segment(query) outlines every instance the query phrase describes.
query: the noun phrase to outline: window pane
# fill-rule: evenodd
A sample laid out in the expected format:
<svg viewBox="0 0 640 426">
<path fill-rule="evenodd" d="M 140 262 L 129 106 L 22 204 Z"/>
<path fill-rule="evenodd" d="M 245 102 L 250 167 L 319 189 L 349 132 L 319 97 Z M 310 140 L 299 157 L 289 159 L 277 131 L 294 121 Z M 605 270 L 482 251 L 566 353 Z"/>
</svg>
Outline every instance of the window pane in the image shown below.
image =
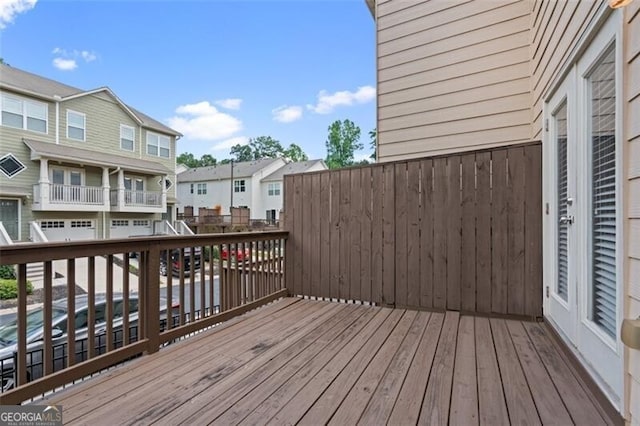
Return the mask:
<svg viewBox="0 0 640 426">
<path fill-rule="evenodd" d="M 22 101 L 10 97 L 2 95 L 2 111 L 4 111 L 20 115 L 23 113 L 22 108 Z"/>
<path fill-rule="evenodd" d="M 44 133 L 46 133 L 46 121 L 34 118 L 28 117 L 27 120 L 27 129 L 29 130 L 36 131 Z"/>
<path fill-rule="evenodd" d="M 165 148 L 168 150 L 170 146 L 170 140 L 168 137 L 164 136 L 160 137 L 159 138 L 159 143 L 161 148 Z"/>
<path fill-rule="evenodd" d="M 70 185 L 81 185 L 82 181 L 82 176 L 80 172 L 76 172 L 72 171 L 71 173 L 70 171 Z"/>
<path fill-rule="evenodd" d="M 134 129 L 130 127 L 126 126 L 121 126 L 121 138 L 123 139 L 127 139 L 133 141 L 134 139 Z"/>
<path fill-rule="evenodd" d="M 42 103 L 25 102 L 26 115 L 29 117 L 37 118 L 42 120 L 46 120 L 47 116 L 47 105 Z"/>
<path fill-rule="evenodd" d="M 169 149 L 165 148 L 160 148 L 160 156 L 165 158 L 169 158 L 170 157 L 170 153 Z"/>
<path fill-rule="evenodd" d="M 76 127 L 83 128 L 85 127 L 85 117 L 81 114 L 69 111 L 68 114 L 68 125 Z"/>
<path fill-rule="evenodd" d="M 68 137 L 72 139 L 80 140 L 84 140 L 84 130 L 80 128 L 73 127 L 69 127 L 68 132 Z"/>
<path fill-rule="evenodd" d="M 133 140 L 123 139 L 121 139 L 121 148 L 125 150 L 133 151 L 134 149 L 134 144 Z"/>
<path fill-rule="evenodd" d="M 592 261 L 591 282 L 591 319 L 613 338 L 618 327 L 616 323 L 617 301 L 616 253 L 617 237 L 616 222 L 617 218 L 616 193 L 615 88 L 615 50 L 612 46 L 600 61 L 589 77 L 589 81 L 592 157 L 591 171 L 592 175 L 591 200 L 592 245 L 591 250 Z"/>
<path fill-rule="evenodd" d="M 64 184 L 64 171 L 59 169 L 53 169 L 52 174 L 52 183 L 57 184 Z"/>
<path fill-rule="evenodd" d="M 158 150 L 157 146 L 151 145 L 147 145 L 147 150 L 148 154 L 153 155 L 158 155 Z"/>
<path fill-rule="evenodd" d="M 23 128 L 23 116 L 9 112 L 3 111 L 2 114 L 2 125 L 17 128 Z"/>
</svg>

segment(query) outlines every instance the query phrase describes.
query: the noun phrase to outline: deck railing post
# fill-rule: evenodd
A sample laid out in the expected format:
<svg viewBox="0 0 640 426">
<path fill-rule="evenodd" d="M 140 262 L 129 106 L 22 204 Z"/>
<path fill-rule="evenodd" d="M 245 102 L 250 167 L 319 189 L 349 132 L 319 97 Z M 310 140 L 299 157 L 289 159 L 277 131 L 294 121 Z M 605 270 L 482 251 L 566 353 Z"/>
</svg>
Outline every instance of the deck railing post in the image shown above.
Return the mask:
<svg viewBox="0 0 640 426">
<path fill-rule="evenodd" d="M 147 353 L 156 353 L 159 349 L 160 317 L 160 294 L 159 289 L 160 277 L 159 273 L 160 261 L 160 249 L 156 246 L 152 246 L 149 250 L 146 259 L 146 272 L 144 275 L 144 281 L 140 284 L 145 286 L 145 303 L 146 307 L 145 311 L 146 335 L 148 342 Z M 167 315 L 170 315 L 170 302 L 168 300 Z M 168 260 L 169 266 L 169 273 L 171 273 L 171 266 Z"/>
</svg>

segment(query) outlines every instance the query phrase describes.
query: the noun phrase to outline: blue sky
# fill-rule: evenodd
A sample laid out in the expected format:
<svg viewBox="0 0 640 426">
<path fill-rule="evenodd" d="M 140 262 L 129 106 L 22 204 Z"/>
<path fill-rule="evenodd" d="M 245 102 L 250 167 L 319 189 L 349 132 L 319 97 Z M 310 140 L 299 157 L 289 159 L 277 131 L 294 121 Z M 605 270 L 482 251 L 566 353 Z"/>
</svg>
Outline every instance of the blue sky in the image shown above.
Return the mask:
<svg viewBox="0 0 640 426">
<path fill-rule="evenodd" d="M 312 158 L 325 158 L 327 127 L 337 119 L 351 119 L 362 129 L 361 141 L 367 146 L 360 156 L 369 156 L 368 132 L 375 127 L 375 38 L 374 23 L 364 0 L 230 1 L 209 0 L 191 1 L 120 1 L 0 0 L 0 55 L 12 66 L 84 89 L 108 86 L 126 103 L 171 126 L 185 135 L 178 143 L 178 153 L 191 152 L 197 157 L 208 153 L 219 159 L 228 157 L 229 145 L 262 135 L 273 136 L 285 146 L 296 142 Z"/>
</svg>

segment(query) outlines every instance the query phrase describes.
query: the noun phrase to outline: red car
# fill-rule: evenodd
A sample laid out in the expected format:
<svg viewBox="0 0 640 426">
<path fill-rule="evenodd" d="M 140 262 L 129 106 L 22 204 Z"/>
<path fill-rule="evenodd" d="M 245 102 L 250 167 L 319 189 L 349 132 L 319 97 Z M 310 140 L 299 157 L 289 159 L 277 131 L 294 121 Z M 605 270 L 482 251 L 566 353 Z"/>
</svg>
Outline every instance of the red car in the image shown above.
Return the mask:
<svg viewBox="0 0 640 426">
<path fill-rule="evenodd" d="M 244 261 L 249 259 L 250 253 L 249 249 L 245 249 L 244 251 L 237 251 L 233 248 L 231 251 L 231 256 L 233 260 L 240 261 Z M 228 249 L 224 248 L 221 255 L 222 260 L 228 260 L 229 256 Z"/>
</svg>

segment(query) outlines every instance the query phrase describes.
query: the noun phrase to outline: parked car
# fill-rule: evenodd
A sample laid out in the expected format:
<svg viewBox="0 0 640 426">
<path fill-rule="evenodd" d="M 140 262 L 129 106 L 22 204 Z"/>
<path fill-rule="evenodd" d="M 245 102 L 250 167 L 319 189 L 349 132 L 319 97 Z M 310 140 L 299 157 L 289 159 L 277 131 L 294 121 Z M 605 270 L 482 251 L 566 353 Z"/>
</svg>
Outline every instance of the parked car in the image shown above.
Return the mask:
<svg viewBox="0 0 640 426">
<path fill-rule="evenodd" d="M 182 262 L 180 260 L 180 250 L 178 249 L 171 250 L 170 262 L 172 273 L 175 276 L 179 275 L 181 270 L 186 275 L 190 274 L 192 254 L 190 248 L 186 248 L 183 253 Z M 167 261 L 167 256 L 168 250 L 161 251 L 160 260 L 160 273 L 163 277 L 168 275 L 169 265 Z M 199 247 L 194 249 L 194 270 L 199 270 L 201 265 L 201 250 Z"/>
<path fill-rule="evenodd" d="M 232 259 L 237 261 L 242 262 L 246 260 L 249 260 L 250 254 L 249 248 L 244 250 L 245 251 L 232 249 L 231 252 L 231 257 Z M 228 260 L 229 258 L 229 252 L 227 248 L 223 248 L 221 254 L 222 261 L 223 260 Z"/>
<path fill-rule="evenodd" d="M 43 308 L 38 308 L 28 312 L 26 321 L 27 329 L 27 376 L 28 382 L 43 376 L 43 341 L 44 337 L 43 318 Z M 13 388 L 15 381 L 15 374 L 14 362 L 17 352 L 17 319 L 0 326 L 0 378 L 3 392 Z M 53 370 L 57 371 L 66 367 L 67 340 L 67 302 L 65 298 L 52 303 L 52 322 Z M 87 342 L 88 338 L 88 299 L 87 295 L 76 296 L 75 305 L 75 346 L 76 362 L 81 362 L 88 358 Z M 95 340 L 94 345 L 96 355 L 106 353 L 106 296 L 96 296 L 95 305 Z M 124 333 L 122 328 L 123 322 L 123 306 L 124 300 L 122 295 L 114 295 L 113 302 L 113 322 L 114 344 L 116 348 L 123 346 Z M 129 298 L 129 343 L 137 341 L 138 307 L 138 296 L 131 294 Z M 166 325 L 167 302 L 161 298 L 160 305 L 160 323 Z M 172 315 L 175 319 L 179 305 L 172 305 Z"/>
</svg>

